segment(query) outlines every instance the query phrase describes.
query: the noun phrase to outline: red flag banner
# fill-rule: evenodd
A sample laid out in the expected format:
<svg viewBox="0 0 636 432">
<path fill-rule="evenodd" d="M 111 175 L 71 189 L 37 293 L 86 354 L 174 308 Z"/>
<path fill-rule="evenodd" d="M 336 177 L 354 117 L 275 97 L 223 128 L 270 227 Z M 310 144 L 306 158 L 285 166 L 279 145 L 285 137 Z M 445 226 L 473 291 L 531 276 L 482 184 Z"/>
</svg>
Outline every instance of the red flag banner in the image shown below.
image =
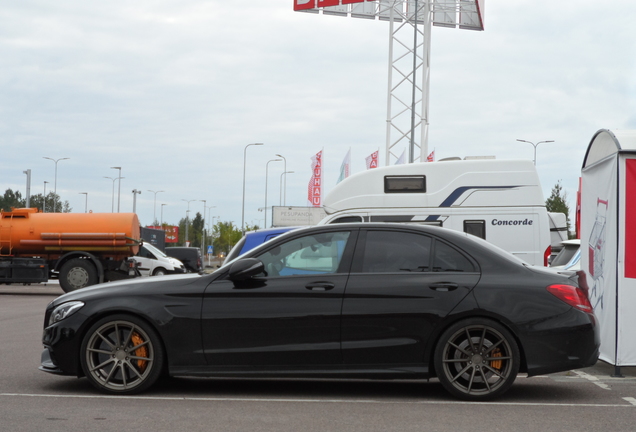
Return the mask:
<svg viewBox="0 0 636 432">
<path fill-rule="evenodd" d="M 432 151 L 427 157 L 427 162 L 434 162 L 435 160 L 435 151 Z"/>
<path fill-rule="evenodd" d="M 378 163 L 379 151 L 375 151 L 370 155 L 365 158 L 366 164 L 366 168 L 369 169 L 376 168 L 378 167 Z"/>
<path fill-rule="evenodd" d="M 322 170 L 322 150 L 312 157 L 312 176 L 309 182 L 308 189 L 308 196 L 309 206 L 317 207 L 321 207 L 321 192 Z"/>
</svg>

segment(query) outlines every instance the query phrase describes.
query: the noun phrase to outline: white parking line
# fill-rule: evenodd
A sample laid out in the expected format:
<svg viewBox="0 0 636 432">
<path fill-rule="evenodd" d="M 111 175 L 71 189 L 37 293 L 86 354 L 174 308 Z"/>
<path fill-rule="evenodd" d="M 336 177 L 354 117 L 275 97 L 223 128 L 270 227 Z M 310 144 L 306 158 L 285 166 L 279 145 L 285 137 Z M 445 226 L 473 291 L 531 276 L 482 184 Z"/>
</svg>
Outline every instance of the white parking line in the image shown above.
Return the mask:
<svg viewBox="0 0 636 432">
<path fill-rule="evenodd" d="M 623 399 L 635 406 L 636 406 L 636 398 L 630 397 L 623 397 Z"/>
<path fill-rule="evenodd" d="M 247 398 L 225 397 L 163 397 L 141 396 L 119 396 L 97 395 L 75 395 L 41 394 L 0 393 L 0 397 L 22 397 L 55 398 L 94 399 L 148 400 L 159 401 L 229 402 L 256 402 L 285 403 L 322 403 L 355 404 L 402 404 L 425 405 L 479 405 L 484 404 L 488 405 L 511 406 L 586 407 L 627 407 L 632 408 L 636 407 L 636 401 L 627 400 L 633 398 L 623 398 L 630 404 L 620 404 L 556 403 L 552 402 L 540 403 L 508 402 L 479 402 L 457 401 L 393 401 L 349 399 L 295 399 L 273 398 Z"/>
<path fill-rule="evenodd" d="M 582 371 L 574 370 L 573 372 L 577 374 L 580 377 L 590 381 L 591 382 L 599 387 L 607 390 L 611 390 L 610 386 L 599 381 L 599 378 L 595 376 L 586 373 Z"/>
</svg>

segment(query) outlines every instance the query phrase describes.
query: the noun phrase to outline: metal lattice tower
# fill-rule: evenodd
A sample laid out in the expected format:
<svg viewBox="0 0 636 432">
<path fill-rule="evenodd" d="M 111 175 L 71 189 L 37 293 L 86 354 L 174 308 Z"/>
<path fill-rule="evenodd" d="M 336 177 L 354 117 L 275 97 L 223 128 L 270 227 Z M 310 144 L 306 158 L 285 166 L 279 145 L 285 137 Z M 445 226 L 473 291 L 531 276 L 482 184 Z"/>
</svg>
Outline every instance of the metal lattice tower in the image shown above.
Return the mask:
<svg viewBox="0 0 636 432">
<path fill-rule="evenodd" d="M 433 25 L 445 27 L 478 30 L 483 30 L 484 0 L 294 0 L 294 7 L 296 11 L 353 17 L 389 21 L 389 57 L 387 103 L 385 165 L 391 165 L 408 149 L 408 162 L 425 161 L 428 153 L 430 63 L 431 29 Z"/>
</svg>

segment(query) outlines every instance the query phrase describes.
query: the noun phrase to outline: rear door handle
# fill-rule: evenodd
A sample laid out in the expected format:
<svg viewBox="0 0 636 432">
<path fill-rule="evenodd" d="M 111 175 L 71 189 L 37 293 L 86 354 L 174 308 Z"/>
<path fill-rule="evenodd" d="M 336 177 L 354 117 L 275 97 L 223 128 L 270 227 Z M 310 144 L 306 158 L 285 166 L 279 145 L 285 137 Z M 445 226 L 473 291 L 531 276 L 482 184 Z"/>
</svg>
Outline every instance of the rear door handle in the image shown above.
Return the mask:
<svg viewBox="0 0 636 432">
<path fill-rule="evenodd" d="M 429 288 L 438 291 L 442 292 L 446 291 L 450 291 L 454 290 L 458 288 L 458 284 L 454 283 L 446 282 L 442 282 L 440 283 L 434 283 L 429 285 Z"/>
<path fill-rule="evenodd" d="M 332 283 L 328 282 L 313 282 L 315 283 L 310 283 L 306 285 L 306 289 L 316 291 L 325 291 L 333 289 L 336 286 Z"/>
</svg>

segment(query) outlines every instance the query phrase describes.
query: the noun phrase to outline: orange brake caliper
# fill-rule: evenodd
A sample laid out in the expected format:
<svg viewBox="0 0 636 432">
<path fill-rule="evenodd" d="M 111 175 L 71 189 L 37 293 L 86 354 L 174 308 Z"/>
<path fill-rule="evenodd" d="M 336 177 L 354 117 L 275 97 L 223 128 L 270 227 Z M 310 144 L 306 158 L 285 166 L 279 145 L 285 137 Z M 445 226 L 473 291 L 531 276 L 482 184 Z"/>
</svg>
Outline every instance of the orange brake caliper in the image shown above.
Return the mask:
<svg viewBox="0 0 636 432">
<path fill-rule="evenodd" d="M 495 369 L 500 370 L 502 369 L 503 364 L 502 360 L 493 360 L 490 362 L 490 366 Z M 501 349 L 497 348 L 492 352 L 492 357 L 502 357 Z"/>
<path fill-rule="evenodd" d="M 144 341 L 141 336 L 137 332 L 133 332 L 131 339 L 133 346 L 137 346 L 143 343 Z M 138 348 L 134 351 L 134 355 L 138 357 L 147 357 L 148 351 L 146 346 L 141 346 L 143 347 Z M 147 360 L 137 360 L 137 365 L 141 372 L 145 372 L 144 371 L 147 365 Z"/>
</svg>

